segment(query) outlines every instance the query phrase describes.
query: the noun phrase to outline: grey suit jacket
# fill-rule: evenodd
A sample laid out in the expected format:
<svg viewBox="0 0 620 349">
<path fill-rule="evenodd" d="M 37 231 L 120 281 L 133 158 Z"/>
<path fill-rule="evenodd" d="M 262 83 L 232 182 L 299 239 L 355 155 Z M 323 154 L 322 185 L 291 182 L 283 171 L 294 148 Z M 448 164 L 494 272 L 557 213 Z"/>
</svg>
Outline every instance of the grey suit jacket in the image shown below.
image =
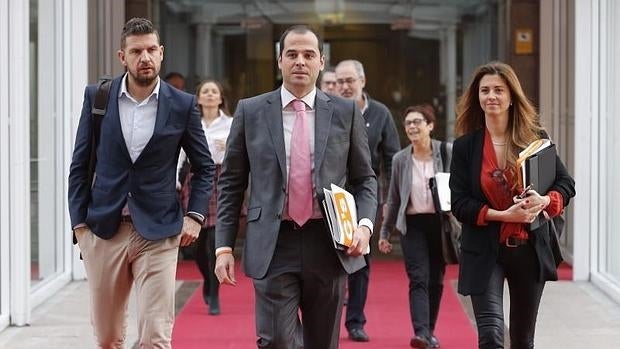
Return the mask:
<svg viewBox="0 0 620 349">
<path fill-rule="evenodd" d="M 387 210 L 381 229 L 381 238 L 387 239 L 395 227 L 401 234 L 405 235 L 407 231 L 406 220 L 406 210 L 411 193 L 413 161 L 411 157 L 412 153 L 412 146 L 411 144 L 406 147 L 394 155 L 392 163 L 392 175 L 388 193 Z M 451 162 L 452 144 L 447 142 L 446 146 L 447 159 L 445 170 L 443 167 L 443 163 L 440 152 L 440 147 L 441 141 L 433 139 L 431 144 L 434 167 L 434 172 L 449 172 L 450 162 Z"/>
<path fill-rule="evenodd" d="M 227 143 L 227 148 L 218 185 L 218 209 L 216 231 L 216 248 L 234 245 L 238 229 L 239 216 L 248 182 L 251 181 L 248 207 L 246 235 L 244 249 L 244 270 L 248 276 L 259 279 L 265 276 L 274 253 L 285 203 L 287 176 L 280 89 L 268 93 L 242 100 L 238 104 Z M 329 188 L 331 183 L 348 188 L 355 195 L 359 218 L 366 217 L 374 221 L 377 206 L 376 191 L 376 178 L 371 166 L 370 154 L 363 119 L 352 102 L 317 91 L 315 106 L 315 141 L 313 182 L 317 199 L 322 201 L 324 188 Z M 345 271 L 353 272 L 366 265 L 362 257 L 351 257 L 339 251 L 338 256 Z"/>
</svg>

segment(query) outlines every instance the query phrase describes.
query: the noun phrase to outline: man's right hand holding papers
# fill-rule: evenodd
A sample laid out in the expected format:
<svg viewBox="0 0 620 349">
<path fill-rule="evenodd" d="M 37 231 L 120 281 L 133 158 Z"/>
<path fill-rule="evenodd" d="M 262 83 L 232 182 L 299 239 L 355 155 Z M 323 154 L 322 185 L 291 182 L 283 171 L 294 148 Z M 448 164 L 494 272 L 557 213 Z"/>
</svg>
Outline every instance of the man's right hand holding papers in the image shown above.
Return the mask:
<svg viewBox="0 0 620 349">
<path fill-rule="evenodd" d="M 354 256 L 358 256 L 369 253 L 370 240 L 371 234 L 370 230 L 367 226 L 359 225 L 355 230 L 353 234 L 353 239 L 351 244 L 347 250 L 347 254 Z"/>
<path fill-rule="evenodd" d="M 352 256 L 357 256 L 369 253 L 369 244 L 371 233 L 370 229 L 363 225 L 358 225 L 356 205 L 353 195 L 332 183 L 331 190 L 324 188 L 325 199 L 323 203 L 326 218 L 332 237 L 335 249 L 346 250 L 346 253 Z"/>
</svg>

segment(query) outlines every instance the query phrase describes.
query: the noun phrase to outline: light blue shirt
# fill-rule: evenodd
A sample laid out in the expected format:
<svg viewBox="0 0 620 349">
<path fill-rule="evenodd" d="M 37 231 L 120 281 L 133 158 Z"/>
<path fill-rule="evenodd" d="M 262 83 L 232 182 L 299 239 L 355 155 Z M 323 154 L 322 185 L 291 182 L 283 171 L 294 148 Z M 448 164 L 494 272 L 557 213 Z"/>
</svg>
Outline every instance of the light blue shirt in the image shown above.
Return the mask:
<svg viewBox="0 0 620 349">
<path fill-rule="evenodd" d="M 160 86 L 160 81 L 158 76 L 157 83 L 153 91 L 147 98 L 140 102 L 138 102 L 132 97 L 127 89 L 126 84 L 127 75 L 126 73 L 121 82 L 118 98 L 120 122 L 123 135 L 129 154 L 133 162 L 135 162 L 153 135 L 156 119 Z"/>
</svg>

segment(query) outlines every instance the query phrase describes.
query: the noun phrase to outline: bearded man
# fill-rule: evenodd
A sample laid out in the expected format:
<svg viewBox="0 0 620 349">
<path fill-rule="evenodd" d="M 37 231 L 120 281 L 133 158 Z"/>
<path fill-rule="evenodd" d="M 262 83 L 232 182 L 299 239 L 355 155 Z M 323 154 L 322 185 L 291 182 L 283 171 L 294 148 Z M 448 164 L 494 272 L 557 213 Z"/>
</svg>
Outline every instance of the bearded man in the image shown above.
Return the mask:
<svg viewBox="0 0 620 349">
<path fill-rule="evenodd" d="M 138 307 L 139 348 L 170 348 L 174 311 L 175 276 L 178 248 L 190 244 L 197 238 L 206 213 L 211 192 L 215 167 L 209 152 L 194 96 L 178 90 L 159 78 L 164 49 L 151 22 L 142 18 L 133 18 L 126 23 L 121 34 L 121 45 L 118 56 L 127 72 L 111 81 L 105 115 L 101 120 L 99 142 L 93 145 L 94 124 L 91 112 L 97 91 L 96 84 L 86 87 L 69 176 L 68 202 L 73 231 L 82 254 L 91 294 L 91 317 L 97 344 L 101 348 L 124 348 L 127 304 L 131 288 L 134 284 Z M 193 172 L 188 212 L 184 217 L 176 192 L 176 164 L 181 146 L 191 161 Z M 96 147 L 96 162 L 92 179 L 89 175 L 91 147 Z"/>
</svg>

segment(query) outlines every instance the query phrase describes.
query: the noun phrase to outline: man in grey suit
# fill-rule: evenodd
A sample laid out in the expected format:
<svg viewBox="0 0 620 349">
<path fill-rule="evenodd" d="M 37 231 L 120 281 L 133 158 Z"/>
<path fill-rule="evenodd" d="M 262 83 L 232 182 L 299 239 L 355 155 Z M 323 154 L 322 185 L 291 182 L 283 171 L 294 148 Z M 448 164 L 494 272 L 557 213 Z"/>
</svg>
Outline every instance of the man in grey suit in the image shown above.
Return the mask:
<svg viewBox="0 0 620 349">
<path fill-rule="evenodd" d="M 251 181 L 243 265 L 246 274 L 253 279 L 255 291 L 257 348 L 316 349 L 337 348 L 344 287 L 347 275 L 366 265 L 362 253 L 368 246 L 376 213 L 376 178 L 371 166 L 369 149 L 363 119 L 353 102 L 327 95 L 316 88 L 316 80 L 324 64 L 321 38 L 306 26 L 292 26 L 281 35 L 278 62 L 283 78 L 283 86 L 275 91 L 240 101 L 232 125 L 219 183 L 218 216 L 216 230 L 216 274 L 221 283 L 235 285 L 233 248 L 237 232 L 238 222 L 245 190 Z M 329 188 L 332 183 L 349 189 L 355 196 L 359 221 L 351 247 L 344 251 L 336 250 L 320 209 L 324 188 Z"/>
</svg>

